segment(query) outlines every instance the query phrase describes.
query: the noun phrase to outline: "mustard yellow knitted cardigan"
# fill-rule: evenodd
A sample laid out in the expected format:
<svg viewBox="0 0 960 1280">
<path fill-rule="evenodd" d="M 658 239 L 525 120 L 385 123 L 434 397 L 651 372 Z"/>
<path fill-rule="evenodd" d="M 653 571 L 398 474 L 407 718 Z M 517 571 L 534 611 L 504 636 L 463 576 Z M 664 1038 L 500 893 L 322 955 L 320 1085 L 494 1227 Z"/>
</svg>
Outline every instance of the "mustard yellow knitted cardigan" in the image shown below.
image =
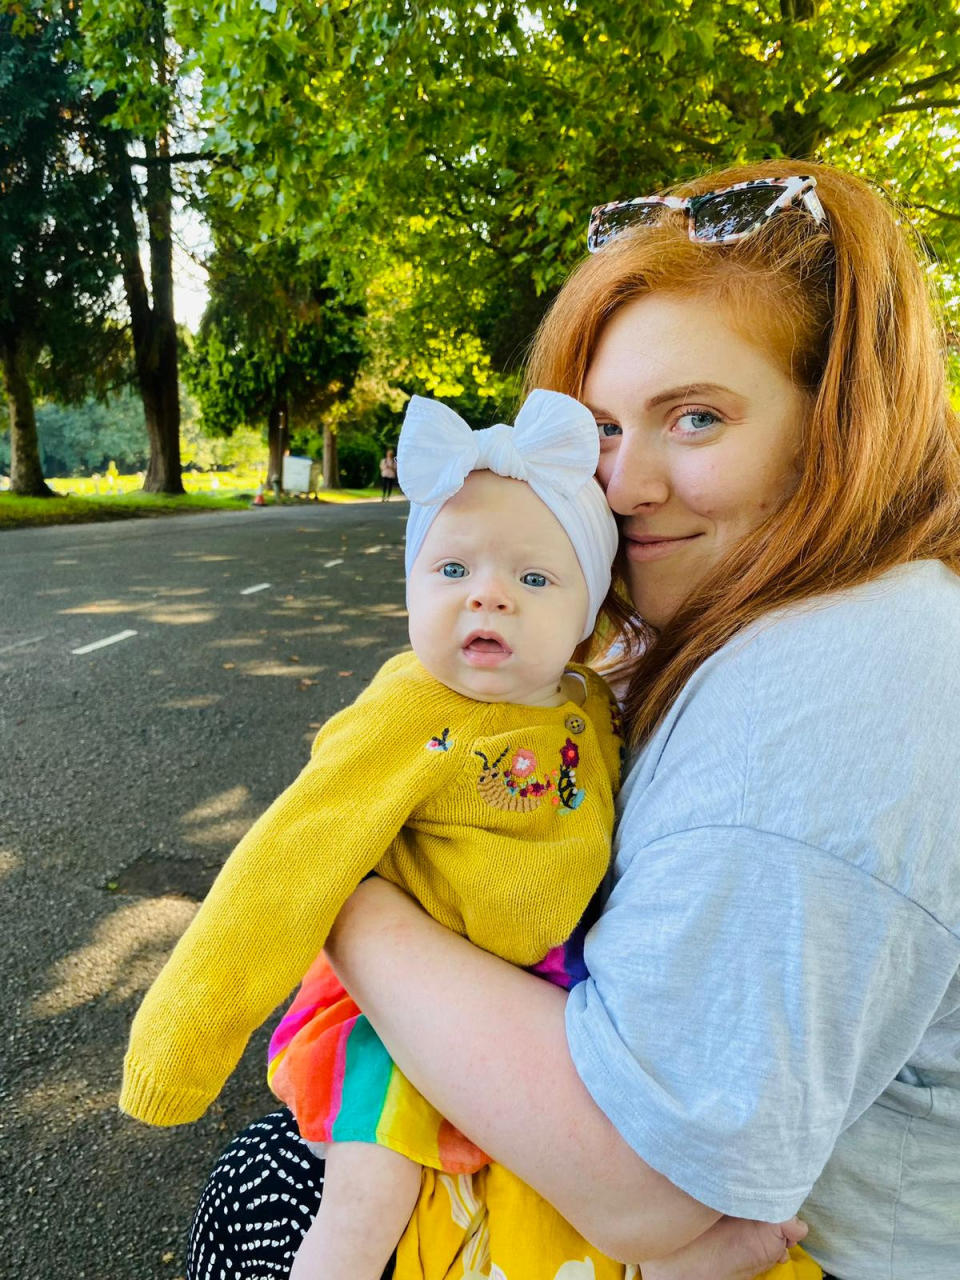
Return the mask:
<svg viewBox="0 0 960 1280">
<path fill-rule="evenodd" d="M 230 1076 L 250 1035 L 292 990 L 323 945 L 338 910 L 370 869 L 405 888 L 441 923 L 516 964 L 533 965 L 569 936 L 608 866 L 620 752 L 615 706 L 604 682 L 587 668 L 571 667 L 586 683 L 585 701 L 552 708 L 477 702 L 456 694 L 432 678 L 411 653 L 389 660 L 356 702 L 333 717 L 317 735 L 307 767 L 240 841 L 146 997 L 133 1021 L 120 1100 L 121 1109 L 146 1122 L 163 1126 L 188 1122 L 201 1116 Z"/>
</svg>

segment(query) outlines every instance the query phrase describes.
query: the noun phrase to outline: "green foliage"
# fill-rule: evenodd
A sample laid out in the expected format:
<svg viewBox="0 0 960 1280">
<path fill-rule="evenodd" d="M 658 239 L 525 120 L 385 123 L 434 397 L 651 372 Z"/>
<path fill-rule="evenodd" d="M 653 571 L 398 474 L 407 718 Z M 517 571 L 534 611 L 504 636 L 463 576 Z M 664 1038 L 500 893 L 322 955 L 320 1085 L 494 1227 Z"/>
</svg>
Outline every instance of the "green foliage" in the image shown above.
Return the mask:
<svg viewBox="0 0 960 1280">
<path fill-rule="evenodd" d="M 292 235 L 307 253 L 331 257 L 340 293 L 365 301 L 380 378 L 395 386 L 501 405 L 516 390 L 515 370 L 547 301 L 584 250 L 586 214 L 595 203 L 659 188 L 709 167 L 771 155 L 821 156 L 883 181 L 905 204 L 935 252 L 947 262 L 960 251 L 957 109 L 960 98 L 960 12 L 938 0 L 795 0 L 744 4 L 723 0 L 652 0 L 640 6 L 605 0 L 575 6 L 568 0 L 417 6 L 398 0 L 282 0 L 272 3 L 225 0 L 212 23 L 196 5 L 180 0 L 171 9 L 179 36 L 202 70 L 210 145 L 225 161 L 212 173 L 209 190 L 261 239 Z"/>
<path fill-rule="evenodd" d="M 328 285 L 326 264 L 318 260 L 300 263 L 295 245 L 285 242 L 253 255 L 235 243 L 224 240 L 209 264 L 210 300 L 183 367 L 206 431 L 227 436 L 240 426 L 263 426 L 272 408 L 286 408 L 292 421 L 313 426 L 333 401 L 348 396 L 363 354 L 358 333 L 359 309 L 343 305 Z"/>
<path fill-rule="evenodd" d="M 46 475 L 71 475 L 105 471 L 112 459 L 121 471 L 137 472 L 146 469 L 149 451 L 141 402 L 132 393 L 127 392 L 102 402 L 90 400 L 75 408 L 49 403 L 38 406 L 37 416 L 41 450 Z"/>
<path fill-rule="evenodd" d="M 115 374 L 112 358 L 122 348 L 112 318 L 112 287 L 118 271 L 110 209 L 111 192 L 104 175 L 102 142 L 91 122 L 91 105 L 78 64 L 70 55 L 75 35 L 73 6 L 27 0 L 0 0 L 0 307 L 0 344 L 19 351 L 33 378 L 42 355 L 45 386 L 65 398 L 77 398 Z"/>
<path fill-rule="evenodd" d="M 341 485 L 350 488 L 365 488 L 379 483 L 379 462 L 383 454 L 383 449 L 377 440 L 368 435 L 352 434 L 340 439 L 338 445 L 338 463 Z"/>
<path fill-rule="evenodd" d="M 915 222 L 948 297 L 948 323 L 960 330 L 958 287 L 948 268 L 960 253 L 960 10 L 939 0 L 695 0 L 487 1 L 422 7 L 403 0 L 179 0 L 0 0 L 0 331 L 17 296 L 19 330 L 46 353 L 35 376 L 49 393 L 80 397 L 124 357 L 105 318 L 116 259 L 103 157 L 105 123 L 126 146 L 139 138 L 144 154 L 131 197 L 154 232 L 167 150 L 208 157 L 200 186 L 217 247 L 211 266 L 211 302 L 186 370 L 204 430 L 226 438 L 244 425 L 257 429 L 281 402 L 305 445 L 322 421 L 338 433 L 342 466 L 362 470 L 368 442 L 394 442 L 405 397 L 414 392 L 443 397 L 477 425 L 513 416 L 523 355 L 547 304 L 584 249 L 586 219 L 592 204 L 661 188 L 710 167 L 772 155 L 818 156 L 883 183 Z M 187 458 L 208 466 L 215 450 L 186 424 Z M 169 170 L 184 199 L 199 197 L 186 169 L 175 162 Z"/>
<path fill-rule="evenodd" d="M 74 407 L 46 401 L 38 404 L 36 412 L 43 466 L 45 475 L 81 475 L 105 471 L 111 458 L 122 471 L 134 472 L 145 469 L 148 455 L 148 444 L 144 425 L 142 405 L 128 390 L 101 401 L 89 399 Z M 9 440 L 0 434 L 0 467 L 9 466 Z"/>
</svg>

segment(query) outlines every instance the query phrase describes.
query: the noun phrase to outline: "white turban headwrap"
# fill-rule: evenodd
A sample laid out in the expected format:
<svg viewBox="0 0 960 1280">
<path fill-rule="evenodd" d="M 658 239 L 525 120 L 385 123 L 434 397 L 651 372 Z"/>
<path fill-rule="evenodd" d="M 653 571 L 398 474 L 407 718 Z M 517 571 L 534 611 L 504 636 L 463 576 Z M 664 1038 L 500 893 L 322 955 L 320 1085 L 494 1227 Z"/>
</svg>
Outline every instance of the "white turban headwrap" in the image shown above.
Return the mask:
<svg viewBox="0 0 960 1280">
<path fill-rule="evenodd" d="M 587 585 L 589 605 L 583 640 L 592 633 L 597 615 L 611 582 L 611 565 L 619 543 L 615 520 L 594 477 L 599 456 L 599 440 L 595 417 L 579 401 L 558 392 L 535 389 L 525 401 L 513 427 L 501 423 L 476 432 L 446 404 L 414 395 L 408 405 L 397 449 L 398 481 L 411 504 L 407 524 L 405 566 L 408 576 L 430 527 L 443 504 L 458 492 L 471 471 L 484 470 L 526 482 L 558 520 L 574 548 Z"/>
</svg>

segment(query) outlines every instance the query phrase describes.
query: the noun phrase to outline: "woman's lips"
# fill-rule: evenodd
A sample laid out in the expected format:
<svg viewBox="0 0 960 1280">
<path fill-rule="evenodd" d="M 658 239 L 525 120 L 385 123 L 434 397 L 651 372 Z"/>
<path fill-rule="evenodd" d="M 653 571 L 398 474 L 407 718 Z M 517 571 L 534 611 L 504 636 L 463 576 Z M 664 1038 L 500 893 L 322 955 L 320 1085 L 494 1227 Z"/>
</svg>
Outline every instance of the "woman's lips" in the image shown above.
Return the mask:
<svg viewBox="0 0 960 1280">
<path fill-rule="evenodd" d="M 512 654 L 512 650 L 500 636 L 492 632 L 472 632 L 467 638 L 462 647 L 462 652 L 469 665 L 480 667 L 495 667 L 506 661 Z"/>
<path fill-rule="evenodd" d="M 696 534 L 674 537 L 645 536 L 625 538 L 625 553 L 628 560 L 635 562 L 646 562 L 666 557 L 686 544 L 702 535 Z"/>
</svg>

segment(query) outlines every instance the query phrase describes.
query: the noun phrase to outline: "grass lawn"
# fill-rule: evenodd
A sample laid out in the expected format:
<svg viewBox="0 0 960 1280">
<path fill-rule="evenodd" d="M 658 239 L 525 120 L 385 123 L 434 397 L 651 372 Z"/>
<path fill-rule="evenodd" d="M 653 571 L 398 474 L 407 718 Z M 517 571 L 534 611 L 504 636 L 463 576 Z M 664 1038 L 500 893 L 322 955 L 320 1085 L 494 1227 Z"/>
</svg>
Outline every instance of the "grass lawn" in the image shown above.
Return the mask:
<svg viewBox="0 0 960 1280">
<path fill-rule="evenodd" d="M 31 498 L 0 492 L 0 530 L 33 526 L 91 522 L 132 518 L 249 509 L 253 493 L 249 490 L 219 489 L 215 491 L 193 492 L 177 497 L 135 491 L 110 495 L 82 496 L 77 493 L 51 498 Z M 321 502 L 347 503 L 379 496 L 377 490 L 331 490 L 320 495 Z M 282 505 L 306 503 L 305 496 L 288 496 L 281 499 Z M 275 499 L 269 493 L 265 498 L 266 505 L 275 505 Z M 63 482 L 54 481 L 50 483 L 59 488 Z"/>
</svg>

